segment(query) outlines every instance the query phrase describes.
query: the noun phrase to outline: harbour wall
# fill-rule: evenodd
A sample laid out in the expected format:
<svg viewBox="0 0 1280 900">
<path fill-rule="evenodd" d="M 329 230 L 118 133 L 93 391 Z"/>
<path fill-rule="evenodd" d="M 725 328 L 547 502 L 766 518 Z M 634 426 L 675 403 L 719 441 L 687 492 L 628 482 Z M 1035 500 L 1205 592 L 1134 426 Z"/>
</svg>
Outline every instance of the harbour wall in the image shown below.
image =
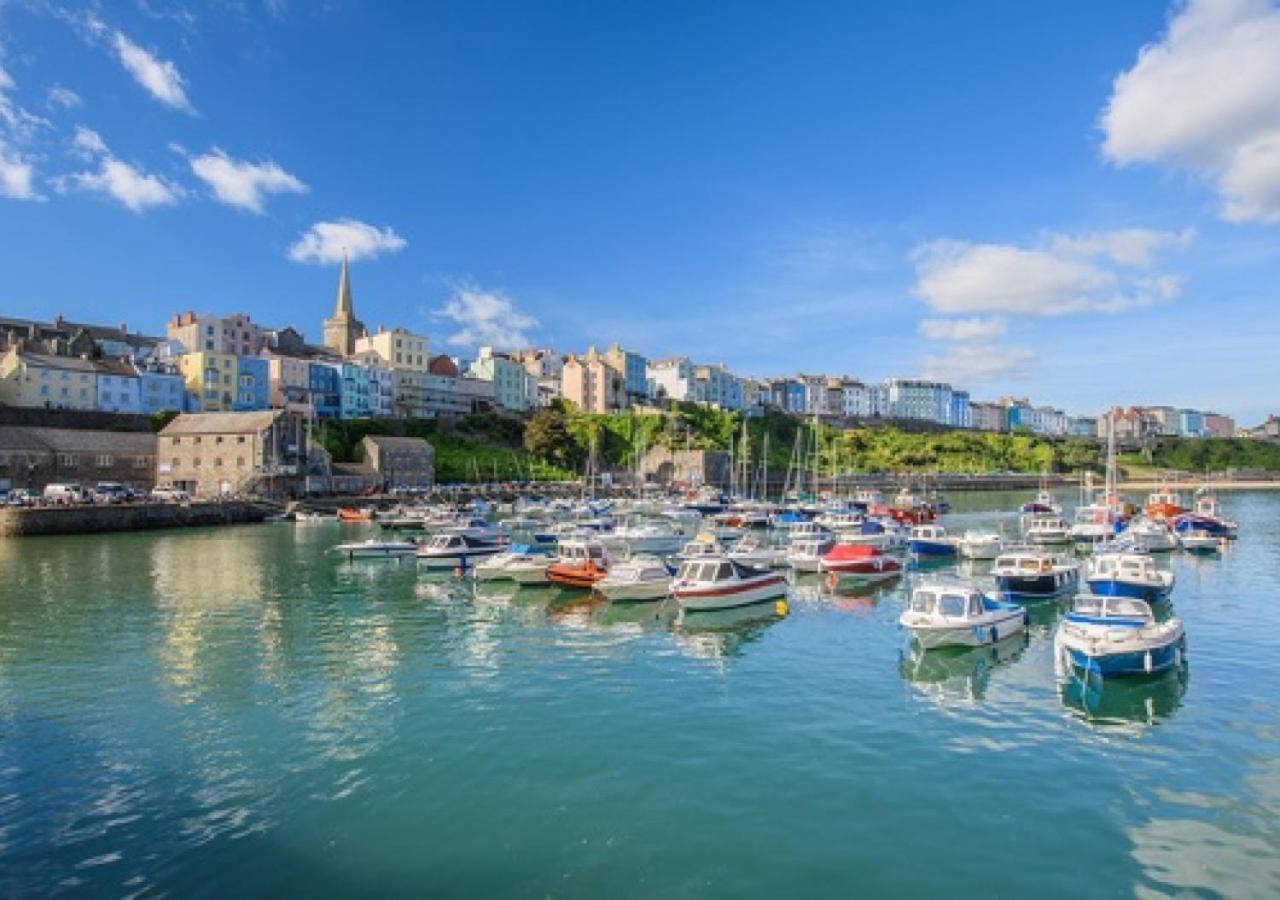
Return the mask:
<svg viewBox="0 0 1280 900">
<path fill-rule="evenodd" d="M 208 503 L 173 504 L 148 503 L 107 506 L 82 506 L 0 509 L 0 537 L 77 534 L 236 524 L 260 522 L 275 510 L 261 504 L 242 502 L 212 502 Z"/>
</svg>

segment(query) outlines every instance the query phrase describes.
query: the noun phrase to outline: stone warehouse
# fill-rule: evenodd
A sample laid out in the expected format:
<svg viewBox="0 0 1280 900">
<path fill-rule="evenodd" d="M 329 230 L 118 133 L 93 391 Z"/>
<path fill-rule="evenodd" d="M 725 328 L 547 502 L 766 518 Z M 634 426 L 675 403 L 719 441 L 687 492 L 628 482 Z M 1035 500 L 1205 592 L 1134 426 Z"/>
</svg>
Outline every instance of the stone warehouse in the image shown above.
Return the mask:
<svg viewBox="0 0 1280 900">
<path fill-rule="evenodd" d="M 374 435 L 362 438 L 361 444 L 365 462 L 380 478 L 384 487 L 428 488 L 434 484 L 434 447 L 422 438 Z"/>
<path fill-rule="evenodd" d="M 195 497 L 206 498 L 246 494 L 286 495 L 299 492 L 306 474 L 306 442 L 305 421 L 302 416 L 282 410 L 256 412 L 183 414 L 177 417 L 160 432 L 157 453 L 157 483 L 185 490 Z"/>
<path fill-rule="evenodd" d="M 0 425 L 0 489 L 21 488 L 40 493 L 47 484 L 73 482 L 89 488 L 100 482 L 120 482 L 141 489 L 149 489 L 153 486 L 156 468 L 157 437 L 149 432 L 132 432 L 7 425 Z"/>
</svg>

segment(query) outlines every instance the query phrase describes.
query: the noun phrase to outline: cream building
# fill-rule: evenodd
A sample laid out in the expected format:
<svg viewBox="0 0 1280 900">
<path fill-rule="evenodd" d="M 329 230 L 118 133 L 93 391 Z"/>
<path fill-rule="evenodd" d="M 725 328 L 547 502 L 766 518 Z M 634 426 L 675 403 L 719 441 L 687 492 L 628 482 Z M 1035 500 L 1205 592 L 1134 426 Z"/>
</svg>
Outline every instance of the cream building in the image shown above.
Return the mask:
<svg viewBox="0 0 1280 900">
<path fill-rule="evenodd" d="M 627 404 L 626 382 L 623 374 L 607 363 L 593 346 L 584 356 L 570 355 L 565 360 L 562 373 L 562 396 L 584 411 L 595 413 L 609 413 L 625 408 Z"/>
<path fill-rule="evenodd" d="M 11 348 L 0 359 L 0 402 L 17 407 L 92 410 L 97 408 L 97 367 L 93 362 L 79 357 L 67 357 L 44 355 Z"/>
</svg>

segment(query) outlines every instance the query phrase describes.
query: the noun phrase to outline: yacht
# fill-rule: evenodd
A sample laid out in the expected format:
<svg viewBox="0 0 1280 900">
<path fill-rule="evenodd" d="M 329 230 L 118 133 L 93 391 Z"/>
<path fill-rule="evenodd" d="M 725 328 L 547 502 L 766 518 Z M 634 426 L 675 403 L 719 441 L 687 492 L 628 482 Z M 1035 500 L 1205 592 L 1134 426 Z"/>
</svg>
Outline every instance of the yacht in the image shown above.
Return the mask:
<svg viewBox="0 0 1280 900">
<path fill-rule="evenodd" d="M 514 569 L 527 563 L 539 563 L 545 568 L 551 561 L 545 550 L 529 545 L 520 544 L 518 545 L 509 545 L 508 548 L 481 561 L 474 567 L 474 577 L 479 581 L 514 580 Z"/>
<path fill-rule="evenodd" d="M 957 548 L 961 556 L 973 560 L 993 560 L 999 556 L 1004 546 L 1004 539 L 1000 532 L 969 530 L 957 542 Z"/>
<path fill-rule="evenodd" d="M 1061 516 L 1055 513 L 1039 513 L 1024 518 L 1023 527 L 1024 539 L 1031 543 L 1044 546 L 1069 544 L 1073 542 L 1072 528 Z"/>
<path fill-rule="evenodd" d="M 1176 549 L 1177 541 L 1175 536 L 1164 522 L 1141 516 L 1133 519 L 1123 533 L 1134 542 L 1143 546 L 1148 550 L 1154 552 L 1167 552 Z"/>
<path fill-rule="evenodd" d="M 413 556 L 419 546 L 414 541 L 388 541 L 371 538 L 364 541 L 343 543 L 332 548 L 332 552 L 344 556 L 349 559 L 394 558 Z"/>
</svg>

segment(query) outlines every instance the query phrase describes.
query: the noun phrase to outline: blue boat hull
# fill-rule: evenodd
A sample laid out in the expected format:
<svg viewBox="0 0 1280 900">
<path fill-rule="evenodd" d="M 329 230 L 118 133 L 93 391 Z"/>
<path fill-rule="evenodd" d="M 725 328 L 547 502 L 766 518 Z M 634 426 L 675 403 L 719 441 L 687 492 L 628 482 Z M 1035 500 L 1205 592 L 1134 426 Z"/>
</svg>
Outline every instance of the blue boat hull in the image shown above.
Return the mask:
<svg viewBox="0 0 1280 900">
<path fill-rule="evenodd" d="M 1169 590 L 1165 588 L 1148 585 L 1135 584 L 1114 579 L 1094 578 L 1086 579 L 1090 593 L 1101 596 L 1125 597 L 1144 600 L 1149 603 L 1161 602 L 1168 598 Z"/>
<path fill-rule="evenodd" d="M 1092 657 L 1074 649 L 1069 649 L 1071 663 L 1075 668 L 1089 672 L 1095 672 L 1105 679 L 1117 677 L 1162 673 L 1174 667 L 1179 662 L 1178 643 L 1174 641 L 1165 646 L 1149 650 L 1151 660 L 1149 670 L 1146 659 L 1148 651 L 1121 653 L 1111 655 Z"/>
<path fill-rule="evenodd" d="M 918 557 L 933 558 L 952 557 L 956 555 L 956 549 L 954 545 L 948 542 L 940 542 L 916 540 L 908 541 L 908 548 L 911 554 Z"/>
<path fill-rule="evenodd" d="M 997 588 L 1001 594 L 1014 599 L 1023 598 L 1029 599 L 1054 597 L 1073 589 L 1076 585 L 1076 578 L 1066 573 L 1045 573 L 1033 575 L 999 576 L 995 578 Z"/>
</svg>

